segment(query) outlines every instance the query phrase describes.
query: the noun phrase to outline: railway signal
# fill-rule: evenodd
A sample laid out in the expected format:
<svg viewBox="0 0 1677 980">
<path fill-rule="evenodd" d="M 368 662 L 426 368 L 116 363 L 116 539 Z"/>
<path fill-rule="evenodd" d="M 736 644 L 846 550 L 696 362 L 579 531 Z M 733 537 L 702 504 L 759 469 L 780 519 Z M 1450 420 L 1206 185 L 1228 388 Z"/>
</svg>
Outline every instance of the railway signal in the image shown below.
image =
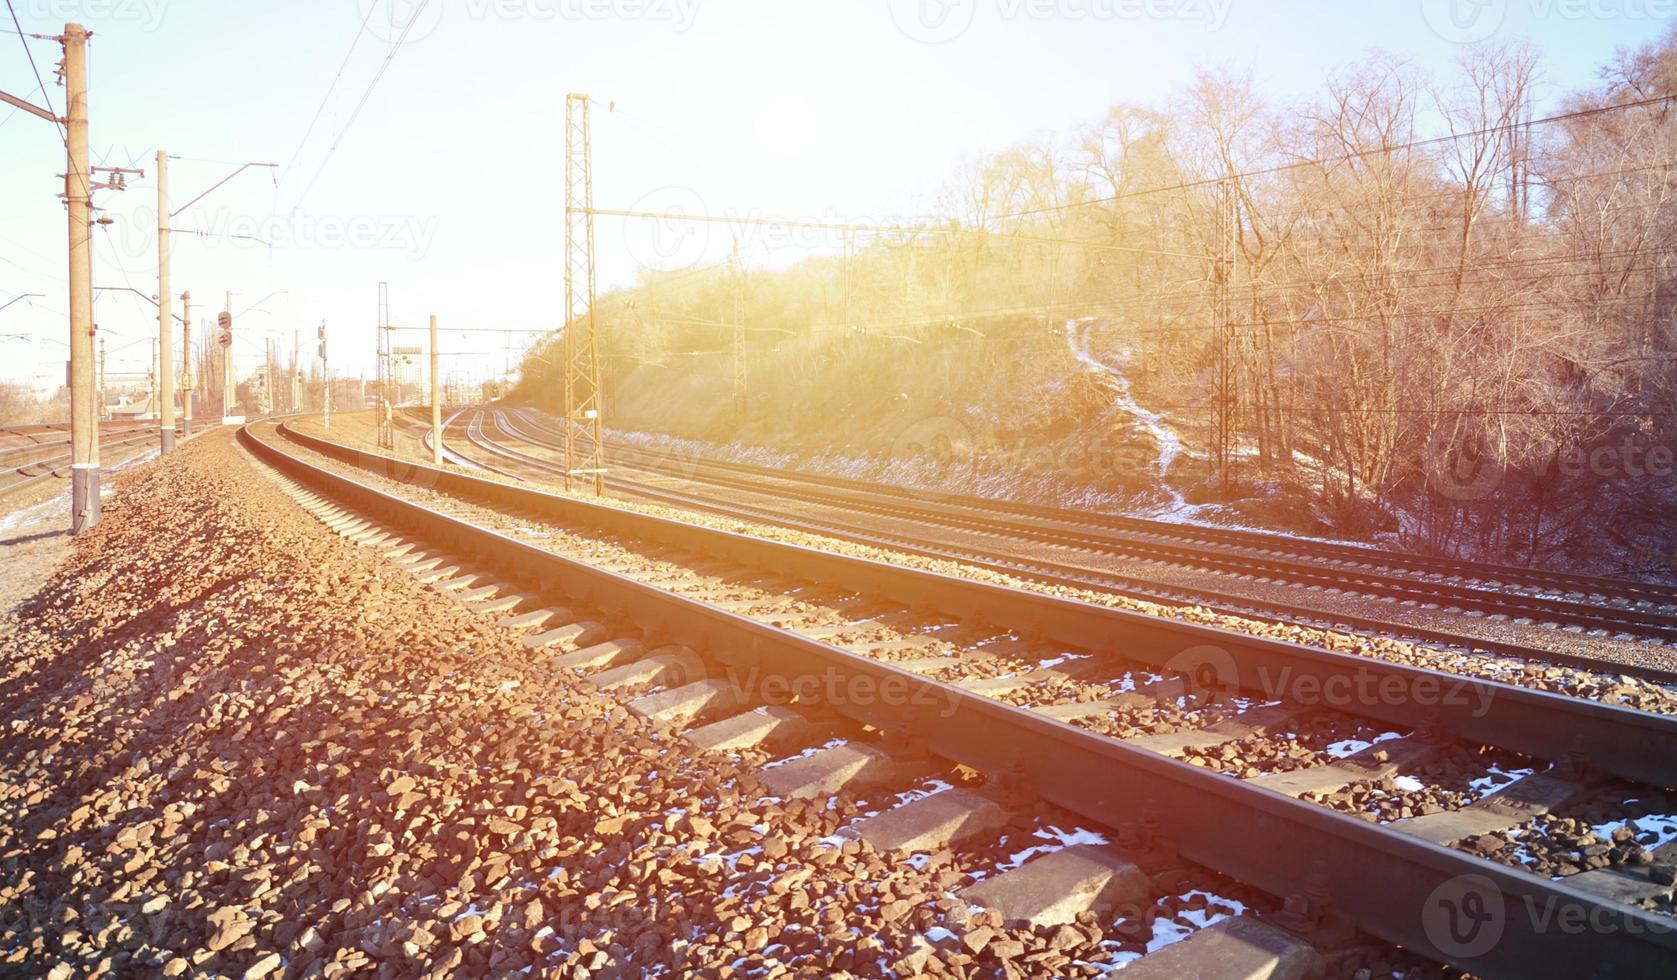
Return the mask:
<svg viewBox="0 0 1677 980">
<path fill-rule="evenodd" d="M 159 340 L 161 347 L 161 363 L 172 363 L 170 322 L 172 318 L 170 275 L 170 246 L 171 220 L 246 169 L 253 167 L 277 168 L 273 163 L 245 163 L 226 177 L 178 208 L 170 210 L 168 195 L 168 154 L 161 148 L 156 153 L 158 185 L 157 218 L 158 222 Z M 172 371 L 164 371 L 161 380 L 160 409 L 159 419 L 162 453 L 170 452 L 174 445 L 174 400 Z M 183 369 L 182 394 L 184 416 L 191 418 L 190 391 L 185 378 L 190 366 Z M 231 345 L 230 315 L 221 324 L 224 339 L 220 341 L 224 347 Z M 189 338 L 183 342 L 189 347 Z"/>
</svg>

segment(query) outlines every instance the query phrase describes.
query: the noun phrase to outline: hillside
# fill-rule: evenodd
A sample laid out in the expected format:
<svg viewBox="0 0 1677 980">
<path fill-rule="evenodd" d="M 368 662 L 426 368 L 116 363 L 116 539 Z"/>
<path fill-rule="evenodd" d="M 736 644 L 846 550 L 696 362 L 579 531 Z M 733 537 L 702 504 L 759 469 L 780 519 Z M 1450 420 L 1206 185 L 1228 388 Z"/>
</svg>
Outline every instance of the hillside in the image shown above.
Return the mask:
<svg viewBox="0 0 1677 980">
<path fill-rule="evenodd" d="M 1533 120 L 1528 110 L 1541 65 L 1527 48 L 1475 48 L 1452 79 L 1421 78 L 1400 61 L 1373 54 L 1335 74 L 1318 102 L 1280 107 L 1261 102 L 1248 79 L 1210 72 L 1164 108 L 1121 105 L 1078 132 L 1027 143 L 973 164 L 951 179 L 937 217 L 901 231 L 846 235 L 839 253 L 644 273 L 640 284 L 601 296 L 595 309 L 610 427 L 702 442 L 722 453 L 771 451 L 807 467 L 858 466 L 883 479 L 1189 519 L 1236 522 L 1512 563 L 1582 567 L 1618 574 L 1670 574 L 1676 527 L 1677 311 L 1669 244 L 1677 235 L 1677 126 L 1670 103 L 1644 93 L 1677 90 L 1677 41 L 1668 40 L 1604 65 L 1600 87 L 1567 95 L 1556 115 Z M 561 410 L 557 341 L 527 359 L 514 398 Z"/>
</svg>

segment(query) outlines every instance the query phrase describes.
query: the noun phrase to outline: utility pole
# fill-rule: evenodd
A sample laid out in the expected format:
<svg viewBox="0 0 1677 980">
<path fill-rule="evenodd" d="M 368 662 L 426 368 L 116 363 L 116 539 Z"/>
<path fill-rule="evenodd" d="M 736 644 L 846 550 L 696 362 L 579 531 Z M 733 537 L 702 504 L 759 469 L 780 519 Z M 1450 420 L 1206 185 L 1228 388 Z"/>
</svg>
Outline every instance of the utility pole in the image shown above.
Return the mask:
<svg viewBox="0 0 1677 980">
<path fill-rule="evenodd" d="M 89 167 L 89 105 L 86 78 L 87 29 L 77 23 L 67 23 L 63 38 L 63 80 L 66 90 L 66 133 L 67 165 L 65 184 L 69 231 L 68 283 L 70 324 L 72 481 L 72 535 L 97 525 L 100 515 L 100 473 L 92 371 L 91 174 Z"/>
<path fill-rule="evenodd" d="M 181 393 L 183 416 L 182 423 L 183 437 L 189 438 L 191 434 L 193 416 L 192 395 L 193 389 L 191 359 L 191 346 L 190 291 L 183 291 L 180 297 L 183 305 Z"/>
<path fill-rule="evenodd" d="M 332 397 L 331 380 L 327 355 L 326 326 L 323 319 L 318 329 L 318 352 L 322 368 L 323 387 L 322 410 L 323 429 L 329 429 Z"/>
<path fill-rule="evenodd" d="M 566 488 L 571 489 L 573 478 L 591 476 L 595 495 L 603 494 L 604 467 L 599 359 L 594 317 L 595 282 L 589 96 L 571 92 L 566 98 L 565 317 L 564 321 L 565 397 L 565 452 Z"/>
<path fill-rule="evenodd" d="M 388 282 L 379 282 L 378 287 L 378 303 L 375 342 L 375 352 L 380 400 L 376 424 L 379 446 L 386 448 L 394 448 L 394 438 L 392 426 L 389 418 L 393 401 L 390 390 L 392 382 L 392 367 L 390 363 L 390 325 L 388 301 Z"/>
<path fill-rule="evenodd" d="M 1214 306 L 1218 336 L 1215 371 L 1214 464 L 1216 468 L 1220 498 L 1226 501 L 1230 495 L 1230 471 L 1235 403 L 1233 352 L 1232 281 L 1238 231 L 1238 211 L 1232 179 L 1225 179 L 1219 182 L 1218 199 L 1219 229 L 1222 233 L 1224 253 L 1218 258 L 1213 272 Z"/>
<path fill-rule="evenodd" d="M 159 322 L 158 334 L 159 350 L 158 406 L 159 416 L 160 451 L 165 454 L 172 452 L 175 445 L 175 417 L 172 369 L 172 298 L 170 280 L 169 225 L 167 155 L 162 148 L 156 153 L 158 193 Z"/>
<path fill-rule="evenodd" d="M 745 354 L 743 312 L 744 274 L 740 256 L 737 233 L 733 240 L 732 262 L 733 282 L 732 370 L 732 402 L 736 427 L 744 423 L 747 406 L 748 388 Z"/>
<path fill-rule="evenodd" d="M 430 381 L 431 387 L 430 398 L 433 465 L 439 467 L 443 465 L 440 367 L 437 332 L 437 316 L 431 315 L 429 319 L 430 354 Z"/>
<path fill-rule="evenodd" d="M 109 171 L 113 177 L 102 188 L 123 189 L 123 174 L 144 172 L 127 168 L 91 168 L 88 161 L 89 115 L 86 52 L 89 32 L 79 23 L 69 22 L 58 40 L 64 50 L 59 74 L 66 91 L 65 115 L 59 118 L 51 108 L 43 108 L 2 92 L 0 100 L 59 126 L 66 152 L 63 198 L 66 206 L 68 225 L 69 362 L 67 379 L 71 397 L 72 499 L 71 534 L 77 534 L 97 524 L 100 516 L 100 489 L 98 432 L 101 386 L 95 373 L 93 337 L 97 329 L 93 316 L 91 246 L 92 178 L 95 169 Z"/>
<path fill-rule="evenodd" d="M 300 341 L 298 331 L 294 330 L 293 334 L 294 344 L 290 375 L 290 408 L 293 413 L 301 412 L 300 369 Z"/>
<path fill-rule="evenodd" d="M 225 292 L 224 311 L 218 319 L 222 329 L 221 344 L 223 348 L 223 424 L 230 424 L 236 403 L 232 337 L 231 290 Z"/>
</svg>

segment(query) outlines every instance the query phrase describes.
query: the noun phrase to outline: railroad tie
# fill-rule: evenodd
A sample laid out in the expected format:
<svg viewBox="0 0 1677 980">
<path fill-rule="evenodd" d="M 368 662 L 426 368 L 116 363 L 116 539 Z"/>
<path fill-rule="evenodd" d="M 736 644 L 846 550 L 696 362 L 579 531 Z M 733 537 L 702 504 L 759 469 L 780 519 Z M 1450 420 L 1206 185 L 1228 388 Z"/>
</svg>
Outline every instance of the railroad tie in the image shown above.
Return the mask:
<svg viewBox="0 0 1677 980">
<path fill-rule="evenodd" d="M 1442 751 L 1443 745 L 1415 736 L 1410 736 L 1376 743 L 1345 757 L 1322 765 L 1282 772 L 1268 772 L 1249 780 L 1255 784 L 1295 798 L 1308 793 L 1327 793 L 1339 791 L 1359 781 L 1375 780 L 1394 775 L 1402 769 L 1420 764 Z"/>
<path fill-rule="evenodd" d="M 958 896 L 970 905 L 994 909 L 1008 922 L 1021 920 L 1034 927 L 1050 927 L 1075 922 L 1078 915 L 1088 911 L 1104 919 L 1122 907 L 1145 907 L 1152 903 L 1152 882 L 1136 865 L 1100 845 L 1081 844 L 1054 851 L 961 890 Z"/>
<path fill-rule="evenodd" d="M 745 705 L 746 699 L 736 682 L 723 678 L 706 678 L 634 699 L 627 706 L 632 713 L 652 721 L 685 726 L 698 719 L 708 719 L 724 711 L 736 709 Z"/>
<path fill-rule="evenodd" d="M 705 666 L 692 651 L 684 647 L 671 645 L 654 650 L 644 658 L 605 670 L 588 678 L 589 682 L 601 690 L 610 690 L 648 685 L 673 686 L 685 685 L 706 675 Z"/>
<path fill-rule="evenodd" d="M 552 659 L 548 665 L 560 669 L 599 670 L 621 665 L 640 659 L 645 653 L 642 643 L 637 639 L 627 638 L 598 642 Z M 581 625 L 598 625 L 594 624 L 576 624 Z"/>
<path fill-rule="evenodd" d="M 765 767 L 756 774 L 767 795 L 790 799 L 815 799 L 828 797 L 847 789 L 854 790 L 883 785 L 901 779 L 903 769 L 885 752 L 873 746 L 861 743 L 848 742 L 824 748 L 807 755 Z"/>
<path fill-rule="evenodd" d="M 768 705 L 749 710 L 690 730 L 683 734 L 683 738 L 702 749 L 723 752 L 734 752 L 752 748 L 767 748 L 783 746 L 807 740 L 813 733 L 813 725 L 799 712 L 786 706 Z"/>
<path fill-rule="evenodd" d="M 931 852 L 1003 826 L 1008 820 L 1008 814 L 997 801 L 978 790 L 955 788 L 933 793 L 862 819 L 839 830 L 839 836 L 857 839 L 870 845 L 881 854 L 903 856 L 916 852 Z"/>
<path fill-rule="evenodd" d="M 1260 978 L 1267 980 L 1298 980 L 1321 975 L 1323 964 L 1318 952 L 1305 941 L 1252 915 L 1242 915 L 1221 920 L 1179 942 L 1151 952 L 1126 966 L 1123 971 L 1126 980 L 1179 980 L 1186 977 L 1208 980 Z"/>
<path fill-rule="evenodd" d="M 555 646 L 560 646 L 567 651 L 590 645 L 604 639 L 608 631 L 603 624 L 591 621 L 567 623 L 541 633 L 522 638 L 520 642 L 525 648 L 534 650 Z"/>
<path fill-rule="evenodd" d="M 1448 844 L 1478 835 L 1511 829 L 1540 817 L 1579 798 L 1589 786 L 1546 773 L 1536 773 L 1522 777 L 1463 808 L 1392 821 L 1387 827 L 1438 844 Z"/>
<path fill-rule="evenodd" d="M 504 629 L 520 631 L 540 628 L 555 619 L 566 620 L 574 619 L 572 612 L 567 608 L 550 606 L 520 613 L 497 620 L 496 625 Z"/>
<path fill-rule="evenodd" d="M 1655 881 L 1651 873 L 1656 866 L 1677 864 L 1677 840 L 1669 841 L 1653 850 L 1651 863 L 1641 866 L 1625 866 L 1594 869 L 1565 878 L 1566 884 L 1609 900 L 1629 905 L 1637 905 L 1648 900 L 1669 900 L 1677 889 L 1672 881 Z"/>
<path fill-rule="evenodd" d="M 1195 749 L 1207 749 L 1228 742 L 1263 733 L 1286 724 L 1295 712 L 1284 704 L 1251 709 L 1202 729 L 1190 729 L 1177 732 L 1140 736 L 1124 740 L 1127 744 L 1171 757 L 1180 757 Z"/>
</svg>

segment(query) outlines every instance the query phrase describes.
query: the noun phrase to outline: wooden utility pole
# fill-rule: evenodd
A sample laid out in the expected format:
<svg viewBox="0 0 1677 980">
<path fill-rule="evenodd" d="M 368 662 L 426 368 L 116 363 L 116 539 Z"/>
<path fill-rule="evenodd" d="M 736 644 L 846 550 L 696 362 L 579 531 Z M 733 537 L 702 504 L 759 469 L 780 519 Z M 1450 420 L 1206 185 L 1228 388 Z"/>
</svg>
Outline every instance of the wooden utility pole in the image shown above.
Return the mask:
<svg viewBox="0 0 1677 980">
<path fill-rule="evenodd" d="M 175 443 L 175 420 L 172 345 L 172 298 L 170 280 L 169 227 L 167 153 L 160 148 L 157 152 L 158 207 L 157 212 L 158 228 L 159 292 L 158 296 L 159 316 L 158 340 L 159 348 L 157 385 L 160 441 L 160 451 L 166 454 L 173 451 Z"/>
<path fill-rule="evenodd" d="M 437 316 L 431 315 L 429 319 L 430 353 L 430 399 L 433 466 L 441 467 L 443 462 L 442 426 L 440 368 L 437 333 Z"/>
<path fill-rule="evenodd" d="M 68 282 L 70 326 L 72 481 L 72 535 L 97 525 L 100 515 L 100 482 L 96 416 L 94 406 L 91 241 L 91 173 L 89 167 L 89 112 L 86 72 L 87 29 L 77 23 L 66 24 L 63 40 L 63 77 L 67 100 L 65 121 L 67 158 L 65 189 L 68 217 Z"/>
<path fill-rule="evenodd" d="M 191 437 L 193 414 L 192 397 L 193 385 L 192 381 L 190 299 L 190 292 L 184 290 L 180 297 L 183 305 L 181 395 L 183 414 L 182 425 L 184 437 Z"/>
</svg>

